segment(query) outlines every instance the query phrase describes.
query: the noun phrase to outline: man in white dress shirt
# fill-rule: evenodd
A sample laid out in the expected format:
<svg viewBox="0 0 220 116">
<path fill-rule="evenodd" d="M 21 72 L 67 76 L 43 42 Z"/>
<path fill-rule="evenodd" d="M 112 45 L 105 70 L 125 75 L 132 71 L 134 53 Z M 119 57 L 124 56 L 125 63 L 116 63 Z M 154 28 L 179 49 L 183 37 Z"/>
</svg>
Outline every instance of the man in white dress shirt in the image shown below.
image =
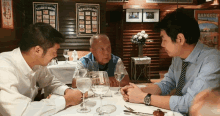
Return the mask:
<svg viewBox="0 0 220 116">
<path fill-rule="evenodd" d="M 42 23 L 38 23 L 31 25 L 25 30 L 20 42 L 20 46 L 12 51 L 0 53 L 0 115 L 23 116 L 46 116 L 54 114 L 63 109 L 69 106 L 80 104 L 82 95 L 81 91 L 69 89 L 66 85 L 57 80 L 54 76 L 49 73 L 46 66 L 53 58 L 57 57 L 57 51 L 60 47 L 60 43 L 64 42 L 64 39 L 61 33 L 48 24 Z M 38 83 L 39 88 L 44 88 L 45 93 L 49 93 L 61 95 L 60 97 L 50 98 L 39 101 L 34 101 L 34 99 L 38 93 L 38 88 L 35 83 Z"/>
</svg>

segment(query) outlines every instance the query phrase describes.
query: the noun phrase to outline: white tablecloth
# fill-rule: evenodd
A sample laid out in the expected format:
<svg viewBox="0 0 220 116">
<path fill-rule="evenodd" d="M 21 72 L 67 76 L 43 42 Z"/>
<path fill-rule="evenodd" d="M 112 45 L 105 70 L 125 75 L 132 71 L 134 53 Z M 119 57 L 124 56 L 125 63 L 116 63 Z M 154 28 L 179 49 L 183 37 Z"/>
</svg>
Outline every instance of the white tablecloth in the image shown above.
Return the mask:
<svg viewBox="0 0 220 116">
<path fill-rule="evenodd" d="M 122 111 L 127 109 L 123 106 L 125 105 L 129 107 L 130 107 L 136 111 L 145 112 L 145 113 L 149 113 L 153 114 L 154 110 L 160 109 L 165 112 L 168 112 L 164 114 L 166 115 L 164 116 L 168 116 L 167 113 L 173 111 L 162 109 L 157 107 L 151 106 L 147 106 L 143 104 L 137 104 L 126 102 L 123 99 L 121 95 L 114 95 L 114 94 L 118 89 L 118 87 L 111 87 L 110 89 L 113 96 L 114 97 L 103 97 L 102 104 L 104 105 L 108 104 L 115 105 L 116 107 L 116 111 L 108 115 L 111 116 L 129 116 L 129 115 L 124 113 L 124 112 Z M 78 113 L 76 110 L 81 107 L 79 106 L 81 105 L 72 106 L 53 115 L 54 116 L 93 116 L 94 113 L 96 113 L 96 109 L 100 106 L 100 101 L 99 97 L 93 97 L 95 98 L 90 98 L 87 100 L 92 101 L 96 101 L 96 105 L 92 107 L 90 107 L 91 109 L 91 111 L 87 113 Z M 176 112 L 174 112 L 175 116 L 183 116 L 180 113 Z M 136 116 L 134 114 L 130 114 L 130 116 Z"/>
<path fill-rule="evenodd" d="M 73 75 L 77 65 L 77 62 L 69 61 L 68 60 L 68 64 L 65 64 L 65 61 L 58 61 L 58 64 L 56 65 L 51 65 L 47 66 L 48 69 L 50 73 L 54 75 L 57 79 L 66 84 L 72 84 L 72 81 Z"/>
</svg>

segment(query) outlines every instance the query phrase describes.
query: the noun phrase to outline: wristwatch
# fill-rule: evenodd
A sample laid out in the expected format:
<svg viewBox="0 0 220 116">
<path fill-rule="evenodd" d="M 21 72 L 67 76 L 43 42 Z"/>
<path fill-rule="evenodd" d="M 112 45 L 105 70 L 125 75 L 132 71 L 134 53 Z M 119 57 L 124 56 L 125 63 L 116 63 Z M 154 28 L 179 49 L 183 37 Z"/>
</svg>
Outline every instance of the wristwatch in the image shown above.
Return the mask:
<svg viewBox="0 0 220 116">
<path fill-rule="evenodd" d="M 151 94 L 147 94 L 144 99 L 144 104 L 148 106 L 150 105 L 151 101 Z"/>
</svg>

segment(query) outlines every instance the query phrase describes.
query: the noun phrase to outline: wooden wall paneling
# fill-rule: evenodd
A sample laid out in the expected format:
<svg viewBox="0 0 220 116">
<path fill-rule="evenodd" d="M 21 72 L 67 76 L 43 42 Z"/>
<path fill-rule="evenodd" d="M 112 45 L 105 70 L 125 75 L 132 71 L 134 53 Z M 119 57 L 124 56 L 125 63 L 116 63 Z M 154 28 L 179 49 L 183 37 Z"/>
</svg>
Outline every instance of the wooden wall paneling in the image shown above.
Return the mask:
<svg viewBox="0 0 220 116">
<path fill-rule="evenodd" d="M 121 10 L 111 11 L 106 11 L 106 34 L 109 38 L 111 42 L 112 52 L 112 54 L 116 55 L 120 57 L 122 57 L 121 53 L 119 53 L 123 51 L 120 49 L 121 45 L 121 43 L 120 36 L 122 35 L 121 32 L 121 22 L 120 24 L 122 17 L 122 5 L 119 9 Z"/>
</svg>

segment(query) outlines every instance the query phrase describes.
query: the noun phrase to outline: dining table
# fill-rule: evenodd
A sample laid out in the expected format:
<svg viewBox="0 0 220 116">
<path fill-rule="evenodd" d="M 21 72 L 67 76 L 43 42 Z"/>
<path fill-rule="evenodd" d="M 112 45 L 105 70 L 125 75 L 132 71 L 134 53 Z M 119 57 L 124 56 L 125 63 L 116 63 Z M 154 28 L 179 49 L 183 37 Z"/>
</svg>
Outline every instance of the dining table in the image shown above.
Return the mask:
<svg viewBox="0 0 220 116">
<path fill-rule="evenodd" d="M 125 102 L 121 94 L 117 95 L 113 94 L 117 91 L 118 91 L 119 87 L 110 87 L 110 88 L 106 96 L 102 97 L 102 105 L 104 106 L 106 105 L 115 106 L 116 110 L 114 112 L 107 114 L 110 116 L 153 116 L 153 114 L 153 112 L 159 109 L 164 112 L 165 112 L 164 116 L 171 116 L 170 114 L 174 114 L 172 116 L 183 116 L 181 113 L 168 110 L 153 106 L 147 106 L 143 104 L 139 104 L 135 103 Z M 81 104 L 77 105 L 66 108 L 53 115 L 54 116 L 92 116 L 96 113 L 96 109 L 100 107 L 101 103 L 100 101 L 100 97 L 96 96 L 98 97 L 90 97 L 85 100 L 86 107 L 88 107 L 92 110 L 90 112 L 86 113 L 78 113 L 77 110 L 79 108 L 83 106 Z M 152 115 L 139 115 L 132 113 L 124 112 L 124 110 L 129 110 L 124 107 L 126 106 L 132 108 L 135 112 L 139 112 L 152 114 Z M 88 93 L 88 96 L 92 96 L 90 95 L 93 94 L 90 90 Z M 147 86 L 145 85 L 137 85 L 140 87 Z"/>
<path fill-rule="evenodd" d="M 75 70 L 76 70 L 77 66 L 77 62 L 71 61 L 58 61 L 58 63 L 56 64 L 49 64 L 47 67 L 47 68 L 51 74 L 55 76 L 58 80 L 65 84 L 72 84 L 73 75 Z"/>
</svg>

